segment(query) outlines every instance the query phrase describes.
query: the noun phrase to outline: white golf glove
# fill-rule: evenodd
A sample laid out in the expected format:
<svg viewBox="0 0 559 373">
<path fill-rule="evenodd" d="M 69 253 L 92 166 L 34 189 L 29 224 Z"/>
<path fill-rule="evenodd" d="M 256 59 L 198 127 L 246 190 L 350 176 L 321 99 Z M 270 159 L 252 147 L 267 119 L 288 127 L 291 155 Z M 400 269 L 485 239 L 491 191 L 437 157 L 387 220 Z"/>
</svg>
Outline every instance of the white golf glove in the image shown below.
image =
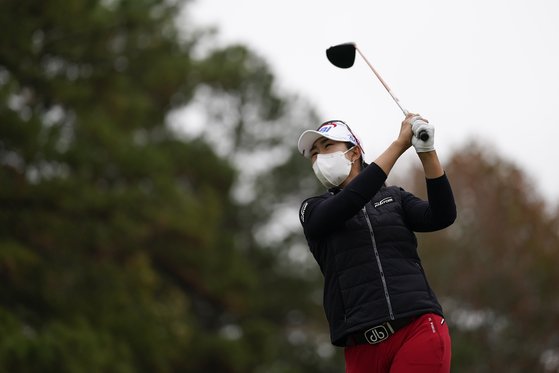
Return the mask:
<svg viewBox="0 0 559 373">
<path fill-rule="evenodd" d="M 412 122 L 412 130 L 413 134 L 412 139 L 412 144 L 415 149 L 417 153 L 433 151 L 434 149 L 434 132 L 435 130 L 433 125 L 427 122 L 422 119 L 417 119 Z M 428 135 L 428 139 L 423 140 L 419 137 L 423 137 Z"/>
</svg>

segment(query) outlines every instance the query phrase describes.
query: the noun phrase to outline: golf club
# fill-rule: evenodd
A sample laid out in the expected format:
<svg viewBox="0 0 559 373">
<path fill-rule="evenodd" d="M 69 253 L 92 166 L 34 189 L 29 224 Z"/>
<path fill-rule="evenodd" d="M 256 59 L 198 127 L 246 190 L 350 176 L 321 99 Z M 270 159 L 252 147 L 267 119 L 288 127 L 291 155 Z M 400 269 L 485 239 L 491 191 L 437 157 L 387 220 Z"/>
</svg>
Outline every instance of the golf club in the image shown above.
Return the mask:
<svg viewBox="0 0 559 373">
<path fill-rule="evenodd" d="M 408 115 L 409 112 L 400 104 L 399 100 L 392 92 L 390 88 L 382 78 L 380 75 L 360 50 L 355 43 L 346 43 L 332 46 L 326 50 L 326 54 L 329 61 L 338 68 L 349 68 L 353 66 L 355 59 L 355 53 L 358 52 L 379 80 L 395 102 L 404 114 L 404 115 Z M 418 137 L 423 141 L 427 141 L 429 138 L 429 134 L 424 130 L 419 132 Z"/>
</svg>

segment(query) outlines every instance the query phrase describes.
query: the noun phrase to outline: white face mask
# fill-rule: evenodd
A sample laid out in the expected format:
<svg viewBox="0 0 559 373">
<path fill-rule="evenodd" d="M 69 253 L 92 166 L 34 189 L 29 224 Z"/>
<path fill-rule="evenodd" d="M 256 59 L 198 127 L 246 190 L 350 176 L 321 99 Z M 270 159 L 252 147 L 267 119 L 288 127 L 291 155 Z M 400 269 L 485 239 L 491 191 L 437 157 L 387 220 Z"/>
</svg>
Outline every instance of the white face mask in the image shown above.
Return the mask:
<svg viewBox="0 0 559 373">
<path fill-rule="evenodd" d="M 312 167 L 316 176 L 323 185 L 327 188 L 331 188 L 339 186 L 349 175 L 351 168 L 353 162 L 346 158 L 345 154 L 350 151 L 353 147 L 344 152 L 340 151 L 326 154 L 318 154 L 316 159 Z"/>
</svg>

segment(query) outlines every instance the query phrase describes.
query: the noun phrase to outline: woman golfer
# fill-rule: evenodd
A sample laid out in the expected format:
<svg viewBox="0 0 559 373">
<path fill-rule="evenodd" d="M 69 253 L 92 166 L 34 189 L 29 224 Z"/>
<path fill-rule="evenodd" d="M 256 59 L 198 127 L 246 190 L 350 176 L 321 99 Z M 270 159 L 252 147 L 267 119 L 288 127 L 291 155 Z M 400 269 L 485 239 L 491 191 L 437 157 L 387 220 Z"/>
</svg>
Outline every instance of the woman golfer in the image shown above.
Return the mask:
<svg viewBox="0 0 559 373">
<path fill-rule="evenodd" d="M 299 137 L 298 150 L 310 160 L 316 176 L 328 190 L 325 194 L 306 199 L 300 207 L 300 218 L 309 247 L 324 276 L 324 308 L 329 325 L 332 344 L 345 348 L 346 372 L 436 373 L 450 371 L 451 343 L 448 328 L 443 317 L 442 308 L 428 282 L 418 255 L 415 232 L 429 232 L 442 229 L 452 224 L 456 217 L 456 209 L 451 187 L 434 149 L 434 127 L 418 115 L 409 114 L 403 121 L 398 136 L 374 162 L 368 165 L 363 160 L 363 150 L 358 139 L 344 122 L 336 120 L 323 123 L 317 130 L 307 130 Z M 387 176 L 400 156 L 413 145 L 424 168 L 429 201 L 425 201 L 398 187 L 384 185 Z M 429 139 L 425 141 L 419 139 L 416 134 L 428 132 Z"/>
</svg>

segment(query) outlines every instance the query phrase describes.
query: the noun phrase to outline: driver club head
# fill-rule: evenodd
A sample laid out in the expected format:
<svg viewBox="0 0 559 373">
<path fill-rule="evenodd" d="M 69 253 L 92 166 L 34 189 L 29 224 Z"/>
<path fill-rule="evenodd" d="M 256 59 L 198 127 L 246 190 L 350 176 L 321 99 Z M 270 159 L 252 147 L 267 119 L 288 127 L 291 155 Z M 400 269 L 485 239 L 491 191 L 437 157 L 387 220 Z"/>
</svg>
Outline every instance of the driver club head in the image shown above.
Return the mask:
<svg viewBox="0 0 559 373">
<path fill-rule="evenodd" d="M 356 48 L 354 43 L 345 43 L 333 46 L 332 46 L 326 50 L 326 54 L 328 59 L 331 63 L 337 67 L 342 68 L 349 68 L 353 66 L 355 60 Z"/>
</svg>

